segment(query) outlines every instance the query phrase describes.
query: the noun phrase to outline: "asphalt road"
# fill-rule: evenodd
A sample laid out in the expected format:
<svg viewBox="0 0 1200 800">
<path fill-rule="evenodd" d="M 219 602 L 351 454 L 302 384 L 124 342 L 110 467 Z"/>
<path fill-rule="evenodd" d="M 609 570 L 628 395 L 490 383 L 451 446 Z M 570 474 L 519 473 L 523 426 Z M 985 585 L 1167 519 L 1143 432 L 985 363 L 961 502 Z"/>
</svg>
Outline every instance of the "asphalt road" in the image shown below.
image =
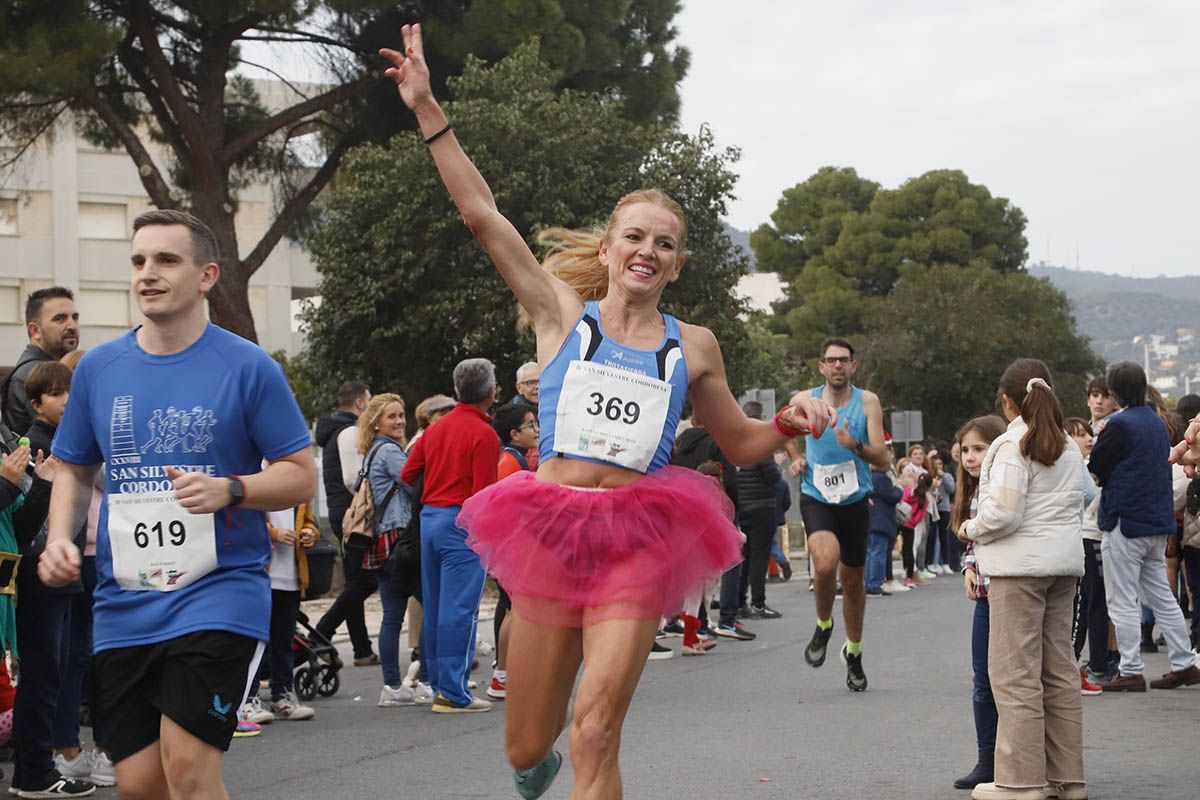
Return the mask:
<svg viewBox="0 0 1200 800">
<path fill-rule="evenodd" d="M 819 671 L 806 666 L 801 653 L 815 622 L 812 602 L 801 574 L 789 582 L 768 586 L 768 602 L 786 615 L 782 620 L 749 623 L 760 636 L 750 643 L 724 641 L 711 655 L 649 663 L 625 728 L 622 763 L 627 797 L 690 800 L 742 798 L 880 798 L 965 800 L 969 793 L 952 789 L 951 781 L 974 764 L 975 746 L 970 703 L 969 633 L 971 608 L 956 576 L 939 577 L 931 587 L 869 601 L 863 661 L 871 685 L 866 693 L 852 694 L 844 687 L 844 669 L 833 651 L 844 640 L 838 616 L 829 660 Z M 226 760 L 225 778 L 231 797 L 276 800 L 307 798 L 516 798 L 502 743 L 503 705 L 486 714 L 438 716 L 421 707 L 378 709 L 379 668 L 346 668 L 338 695 L 314 701 L 316 719 L 306 722 L 274 722 L 259 737 L 236 740 Z M 1164 692 L 1084 698 L 1086 771 L 1093 799 L 1200 798 L 1200 687 Z M 546 798 L 569 798 L 573 778 L 567 766 Z M 1148 674 L 1155 676 L 1169 669 L 1165 654 L 1148 656 Z M 485 667 L 476 674 L 482 686 L 490 673 Z"/>
</svg>

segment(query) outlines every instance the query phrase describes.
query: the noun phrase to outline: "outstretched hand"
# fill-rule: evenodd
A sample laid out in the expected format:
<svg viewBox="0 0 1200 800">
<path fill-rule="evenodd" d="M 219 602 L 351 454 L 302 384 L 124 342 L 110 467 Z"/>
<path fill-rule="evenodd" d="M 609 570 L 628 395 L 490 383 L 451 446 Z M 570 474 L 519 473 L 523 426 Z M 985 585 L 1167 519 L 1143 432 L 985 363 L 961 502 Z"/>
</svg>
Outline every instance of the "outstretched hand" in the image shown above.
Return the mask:
<svg viewBox="0 0 1200 800">
<path fill-rule="evenodd" d="M 393 66 L 386 69 L 384 74 L 396 81 L 402 101 L 414 111 L 423 104 L 432 100 L 429 70 L 424 58 L 421 28 L 420 23 L 402 26 L 401 31 L 404 48 L 402 52 L 386 48 L 380 49 L 379 54 L 390 61 Z"/>
<path fill-rule="evenodd" d="M 800 396 L 793 401 L 784 413 L 790 424 L 796 427 L 808 429 L 812 437 L 820 437 L 828 425 L 837 425 L 837 414 L 835 409 L 822 399 L 809 396 Z"/>
</svg>

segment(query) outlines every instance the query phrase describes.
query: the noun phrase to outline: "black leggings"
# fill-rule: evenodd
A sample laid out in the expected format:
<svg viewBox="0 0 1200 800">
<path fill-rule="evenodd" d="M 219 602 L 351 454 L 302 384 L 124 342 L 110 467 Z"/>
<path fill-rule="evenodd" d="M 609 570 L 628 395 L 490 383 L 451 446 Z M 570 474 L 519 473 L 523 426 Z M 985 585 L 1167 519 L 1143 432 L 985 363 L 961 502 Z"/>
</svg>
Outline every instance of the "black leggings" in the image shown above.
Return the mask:
<svg viewBox="0 0 1200 800">
<path fill-rule="evenodd" d="M 899 530 L 902 541 L 901 554 L 906 578 L 912 578 L 914 574 L 914 543 L 915 533 L 913 528 L 901 526 Z"/>
<path fill-rule="evenodd" d="M 499 595 L 494 618 L 494 642 L 498 651 L 500 641 L 500 633 L 502 624 L 508 612 L 512 606 L 510 597 L 502 586 L 497 581 L 497 587 Z"/>
</svg>

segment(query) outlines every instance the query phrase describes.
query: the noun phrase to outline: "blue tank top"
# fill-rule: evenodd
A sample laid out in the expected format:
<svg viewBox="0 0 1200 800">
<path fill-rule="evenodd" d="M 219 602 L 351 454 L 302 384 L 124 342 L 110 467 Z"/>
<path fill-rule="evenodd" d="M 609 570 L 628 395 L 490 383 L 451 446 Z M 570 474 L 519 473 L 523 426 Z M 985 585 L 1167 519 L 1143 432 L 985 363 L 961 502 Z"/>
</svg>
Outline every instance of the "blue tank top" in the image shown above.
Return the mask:
<svg viewBox="0 0 1200 800">
<path fill-rule="evenodd" d="M 591 362 L 647 376 L 668 382 L 671 387 L 668 411 L 659 443 L 647 471 L 651 472 L 668 465 L 685 400 L 689 382 L 678 323 L 673 316 L 664 314 L 665 332 L 663 343 L 655 350 L 639 350 L 621 345 L 604 335 L 597 301 L 586 302 L 583 311 L 574 328 L 550 363 L 540 374 L 539 401 L 539 463 L 558 457 L 613 465 L 605 460 L 555 451 L 554 447 L 559 401 L 569 365 L 575 361 Z"/>
<path fill-rule="evenodd" d="M 847 505 L 857 502 L 866 496 L 873 484 L 869 464 L 855 452 L 838 444 L 834 430 L 830 427 L 825 430 L 820 437 L 810 437 L 806 445 L 806 460 L 808 465 L 804 473 L 802 484 L 802 493 L 818 501 L 833 505 Z M 831 467 L 853 461 L 859 488 L 847 497 L 831 502 L 818 487 L 814 480 L 817 466 Z M 866 418 L 862 401 L 862 389 L 852 386 L 851 398 L 845 406 L 837 409 L 839 427 L 847 420 L 849 431 L 856 441 L 869 444 Z M 820 399 L 825 386 L 812 389 L 812 396 Z"/>
</svg>

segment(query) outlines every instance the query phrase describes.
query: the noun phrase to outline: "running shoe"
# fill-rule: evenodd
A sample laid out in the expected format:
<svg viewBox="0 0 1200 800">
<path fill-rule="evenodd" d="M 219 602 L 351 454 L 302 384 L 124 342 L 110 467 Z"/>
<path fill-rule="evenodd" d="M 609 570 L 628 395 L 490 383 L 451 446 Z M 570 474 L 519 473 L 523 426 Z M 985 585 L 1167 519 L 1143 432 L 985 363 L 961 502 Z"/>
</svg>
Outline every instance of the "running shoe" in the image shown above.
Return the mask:
<svg viewBox="0 0 1200 800">
<path fill-rule="evenodd" d="M 782 613 L 765 605 L 759 606 L 751 605 L 751 611 L 755 618 L 760 619 L 777 619 L 783 617 Z"/>
<path fill-rule="evenodd" d="M 937 574 L 927 569 L 919 571 L 920 577 L 924 578 L 925 580 L 930 581 L 934 580 L 937 576 Z"/>
<path fill-rule="evenodd" d="M 92 764 L 87 751 L 80 750 L 74 758 L 69 759 L 60 753 L 54 753 L 53 758 L 53 766 L 62 777 L 74 780 L 86 780 L 90 778 L 92 770 Z"/>
<path fill-rule="evenodd" d="M 804 656 L 806 663 L 815 668 L 821 667 L 826 659 L 828 642 L 832 634 L 832 627 L 823 630 L 819 625 L 815 629 L 813 635 L 804 652 Z"/>
<path fill-rule="evenodd" d="M 660 644 L 656 641 L 653 645 L 647 660 L 666 660 L 672 658 L 674 654 L 672 649 Z"/>
<path fill-rule="evenodd" d="M 852 692 L 861 692 L 866 690 L 868 683 L 862 667 L 862 657 L 861 652 L 857 654 L 851 654 L 847 652 L 848 642 L 842 646 L 840 653 L 841 659 L 847 670 L 846 685 Z"/>
<path fill-rule="evenodd" d="M 1081 674 L 1081 696 L 1096 696 L 1103 693 L 1103 687 L 1090 681 L 1086 674 Z"/>
<path fill-rule="evenodd" d="M 17 796 L 23 798 L 45 798 L 78 797 L 88 796 L 94 794 L 96 789 L 94 784 L 86 780 L 78 780 L 67 778 L 59 774 L 57 770 L 52 769 L 39 780 L 31 782 L 22 781 L 22 785 L 16 792 Z"/>
<path fill-rule="evenodd" d="M 280 697 L 272 699 L 269 710 L 273 713 L 274 719 L 299 721 L 312 719 L 315 715 L 315 711 L 301 702 L 294 691 L 289 691 Z"/>
<path fill-rule="evenodd" d="M 743 641 L 750 641 L 756 638 L 757 635 L 745 629 L 740 622 L 736 621 L 730 623 L 722 623 L 718 624 L 715 631 L 718 636 L 735 639 Z"/>
<path fill-rule="evenodd" d="M 887 589 L 882 588 L 878 590 L 866 590 L 866 595 L 869 597 L 880 597 L 891 596 L 892 592 Z"/>
<path fill-rule="evenodd" d="M 243 738 L 257 736 L 261 734 L 262 730 L 262 726 L 256 723 L 245 720 L 239 720 L 233 734 L 235 738 Z"/>
<path fill-rule="evenodd" d="M 239 720 L 248 721 L 259 725 L 268 724 L 275 719 L 275 715 L 270 711 L 263 707 L 261 700 L 257 695 L 253 695 L 239 708 L 238 715 Z"/>
<path fill-rule="evenodd" d="M 906 590 L 910 589 L 915 588 L 919 585 L 914 577 L 906 578 L 904 585 Z"/>
<path fill-rule="evenodd" d="M 505 699 L 506 695 L 506 681 L 493 674 L 486 693 L 490 698 L 501 700 Z"/>
<path fill-rule="evenodd" d="M 378 707 L 393 707 L 411 705 L 416 703 L 413 689 L 403 685 L 394 688 L 386 685 L 384 685 L 381 690 L 378 703 Z"/>
<path fill-rule="evenodd" d="M 442 714 L 477 713 L 490 711 L 492 707 L 491 702 L 472 696 L 470 702 L 464 705 L 459 705 L 439 693 L 432 703 L 432 712 Z"/>
<path fill-rule="evenodd" d="M 789 581 L 792 575 L 792 568 L 789 560 L 785 560 L 779 564 L 782 574 L 782 581 L 785 582 Z"/>
<path fill-rule="evenodd" d="M 552 749 L 543 762 L 528 770 L 514 770 L 514 779 L 517 792 L 525 800 L 535 800 L 543 795 L 550 787 L 561 768 L 563 759 L 561 753 Z"/>
<path fill-rule="evenodd" d="M 885 583 L 884 582 L 883 589 L 894 594 L 901 593 L 909 591 L 909 587 L 899 580 L 893 580 Z"/>
<path fill-rule="evenodd" d="M 757 618 L 756 617 L 753 610 L 748 604 L 742 604 L 737 613 L 737 619 L 744 620 Z"/>
<path fill-rule="evenodd" d="M 379 656 L 376 653 L 372 652 L 364 656 L 357 656 L 353 658 L 353 665 L 357 667 L 363 667 L 376 666 L 380 664 Z"/>
<path fill-rule="evenodd" d="M 684 636 L 684 628 L 678 618 L 673 619 L 661 629 L 659 638 L 675 638 Z"/>
<path fill-rule="evenodd" d="M 89 780 L 97 786 L 106 787 L 117 785 L 113 763 L 107 754 L 97 749 L 90 754 L 92 765 L 91 774 Z"/>
<path fill-rule="evenodd" d="M 413 703 L 420 705 L 428 705 L 432 703 L 434 699 L 434 695 L 430 684 L 425 682 L 418 681 L 415 686 L 411 687 L 413 694 Z"/>
</svg>

